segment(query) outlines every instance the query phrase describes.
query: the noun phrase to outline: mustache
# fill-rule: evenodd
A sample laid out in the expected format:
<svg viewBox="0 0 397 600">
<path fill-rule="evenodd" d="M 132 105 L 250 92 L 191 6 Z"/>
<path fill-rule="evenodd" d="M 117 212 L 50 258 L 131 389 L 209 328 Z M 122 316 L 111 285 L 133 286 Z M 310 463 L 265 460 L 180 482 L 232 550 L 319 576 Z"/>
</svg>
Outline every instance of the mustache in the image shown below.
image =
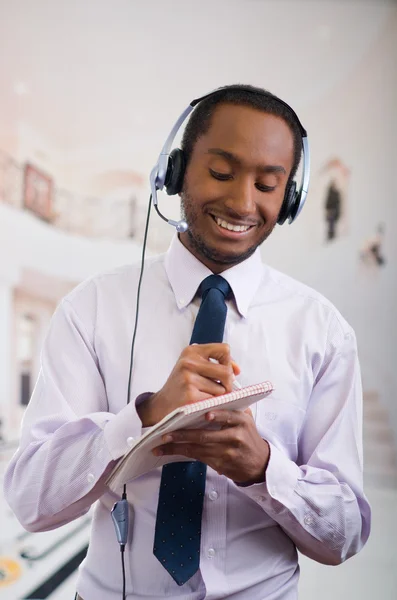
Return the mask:
<svg viewBox="0 0 397 600">
<path fill-rule="evenodd" d="M 224 210 L 208 210 L 204 211 L 205 213 L 211 215 L 209 216 L 217 217 L 226 221 L 233 222 L 233 223 L 251 227 L 266 224 L 265 220 L 261 219 L 260 220 L 256 219 L 254 220 L 238 213 L 238 212 L 222 209 Z"/>
<path fill-rule="evenodd" d="M 214 203 L 212 204 L 210 203 L 203 207 L 203 213 L 211 215 L 227 220 L 228 216 L 231 220 L 241 222 L 245 225 L 254 226 L 265 224 L 265 220 L 263 218 L 256 215 L 255 216 L 244 214 L 240 212 L 235 210 L 231 207 L 227 206 L 223 204 Z"/>
<path fill-rule="evenodd" d="M 272 224 L 266 218 L 261 215 L 255 215 L 255 216 L 244 214 L 226 205 L 219 201 L 209 202 L 200 208 L 195 204 L 193 196 L 192 197 L 184 187 L 180 195 L 182 217 L 191 225 L 200 214 L 207 214 L 212 217 L 216 217 L 247 226 L 263 227 L 263 226 L 267 227 Z"/>
</svg>

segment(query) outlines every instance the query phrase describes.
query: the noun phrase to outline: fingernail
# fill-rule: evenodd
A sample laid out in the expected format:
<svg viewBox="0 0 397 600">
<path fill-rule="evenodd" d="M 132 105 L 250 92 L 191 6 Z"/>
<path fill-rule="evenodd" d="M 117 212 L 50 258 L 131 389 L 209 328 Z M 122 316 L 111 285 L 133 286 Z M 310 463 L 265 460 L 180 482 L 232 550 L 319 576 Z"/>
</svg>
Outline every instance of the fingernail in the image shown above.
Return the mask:
<svg viewBox="0 0 397 600">
<path fill-rule="evenodd" d="M 172 435 L 168 434 L 164 436 L 163 437 L 163 441 L 166 443 L 168 443 L 172 441 L 173 439 Z"/>
<path fill-rule="evenodd" d="M 155 456 L 159 456 L 163 455 L 163 450 L 159 448 L 156 448 L 152 450 L 152 452 Z"/>
<path fill-rule="evenodd" d="M 212 419 L 213 421 L 215 417 L 214 413 L 208 413 L 208 420 L 212 421 Z"/>
</svg>

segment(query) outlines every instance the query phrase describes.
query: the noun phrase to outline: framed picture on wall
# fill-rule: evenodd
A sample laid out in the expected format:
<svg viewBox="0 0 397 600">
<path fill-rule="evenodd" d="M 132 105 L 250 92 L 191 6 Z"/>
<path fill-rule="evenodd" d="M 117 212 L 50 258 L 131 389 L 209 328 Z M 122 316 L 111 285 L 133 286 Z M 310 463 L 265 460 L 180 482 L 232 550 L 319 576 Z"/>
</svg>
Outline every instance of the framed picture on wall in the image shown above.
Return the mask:
<svg viewBox="0 0 397 600">
<path fill-rule="evenodd" d="M 325 240 L 329 242 L 348 233 L 348 188 L 350 176 L 350 171 L 340 158 L 333 158 L 326 163 L 321 172 L 323 204 L 324 226 L 325 227 L 324 236 Z"/>
<path fill-rule="evenodd" d="M 31 211 L 37 216 L 47 221 L 51 221 L 53 213 L 53 179 L 29 163 L 26 163 L 24 173 L 24 184 L 23 207 Z"/>
<path fill-rule="evenodd" d="M 366 266 L 373 267 L 381 267 L 385 265 L 387 261 L 386 261 L 384 249 L 385 227 L 385 223 L 379 223 L 374 233 L 368 237 L 363 246 L 360 253 L 360 258 Z"/>
</svg>

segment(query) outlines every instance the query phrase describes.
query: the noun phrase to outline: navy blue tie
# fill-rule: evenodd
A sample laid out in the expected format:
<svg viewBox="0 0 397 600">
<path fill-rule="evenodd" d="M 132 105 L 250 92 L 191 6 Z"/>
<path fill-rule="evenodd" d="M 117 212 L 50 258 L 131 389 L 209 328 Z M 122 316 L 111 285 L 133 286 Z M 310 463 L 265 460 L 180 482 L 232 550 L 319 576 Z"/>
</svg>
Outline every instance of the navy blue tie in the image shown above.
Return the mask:
<svg viewBox="0 0 397 600">
<path fill-rule="evenodd" d="M 153 550 L 154 554 L 178 585 L 182 585 L 192 577 L 199 568 L 200 554 L 201 524 L 206 474 L 206 465 L 198 461 L 171 463 L 163 467 L 160 488 Z M 209 275 L 201 284 L 198 291 L 202 298 L 200 308 L 194 326 L 190 343 L 200 344 L 223 341 L 223 336 L 227 310 L 225 299 L 231 290 L 227 281 L 219 275 Z"/>
</svg>

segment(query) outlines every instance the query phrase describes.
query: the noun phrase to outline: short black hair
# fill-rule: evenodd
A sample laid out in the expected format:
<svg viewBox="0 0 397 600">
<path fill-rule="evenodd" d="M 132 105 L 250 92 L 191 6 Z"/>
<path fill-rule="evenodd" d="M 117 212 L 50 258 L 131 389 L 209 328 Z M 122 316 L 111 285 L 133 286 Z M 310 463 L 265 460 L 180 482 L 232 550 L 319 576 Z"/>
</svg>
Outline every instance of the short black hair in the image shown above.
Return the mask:
<svg viewBox="0 0 397 600">
<path fill-rule="evenodd" d="M 215 94 L 201 100 L 193 111 L 185 128 L 181 143 L 181 147 L 184 153 L 186 164 L 188 164 L 192 154 L 194 146 L 198 139 L 208 131 L 211 124 L 211 118 L 216 107 L 221 104 L 231 104 L 248 106 L 281 117 L 288 125 L 293 135 L 294 145 L 294 158 L 289 180 L 293 180 L 300 162 L 302 151 L 302 132 L 301 127 L 293 111 L 276 96 L 264 89 L 249 85 L 236 84 L 223 87 Z"/>
</svg>

